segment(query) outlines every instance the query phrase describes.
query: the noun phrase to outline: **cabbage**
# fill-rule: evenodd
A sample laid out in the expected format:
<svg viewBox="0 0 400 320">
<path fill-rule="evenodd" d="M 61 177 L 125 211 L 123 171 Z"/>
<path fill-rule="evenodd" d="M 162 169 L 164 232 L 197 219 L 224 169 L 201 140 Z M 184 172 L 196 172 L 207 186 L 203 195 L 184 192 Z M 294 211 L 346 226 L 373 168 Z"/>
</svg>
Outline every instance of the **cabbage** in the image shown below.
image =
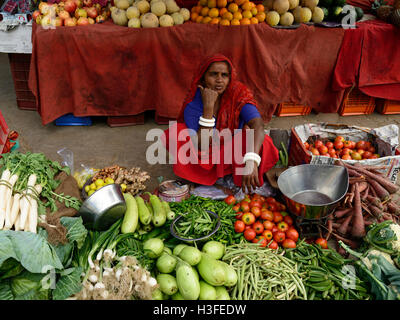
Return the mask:
<svg viewBox="0 0 400 320">
<path fill-rule="evenodd" d="M 13 294 L 15 300 L 48 300 L 50 296 L 50 289 L 45 285 L 46 281 L 45 280 L 46 274 L 35 274 L 25 271 L 24 272 L 11 280 L 11 290 Z"/>
</svg>

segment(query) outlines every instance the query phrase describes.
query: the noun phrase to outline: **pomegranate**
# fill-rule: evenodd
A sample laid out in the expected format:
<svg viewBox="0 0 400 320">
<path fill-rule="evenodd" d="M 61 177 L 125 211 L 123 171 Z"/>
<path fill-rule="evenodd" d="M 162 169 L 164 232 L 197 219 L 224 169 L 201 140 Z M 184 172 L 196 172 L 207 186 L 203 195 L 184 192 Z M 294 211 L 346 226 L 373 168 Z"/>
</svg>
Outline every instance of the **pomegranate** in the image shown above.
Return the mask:
<svg viewBox="0 0 400 320">
<path fill-rule="evenodd" d="M 93 5 L 93 1 L 91 0 L 83 0 L 83 5 L 87 7 L 92 7 Z"/>
<path fill-rule="evenodd" d="M 86 10 L 88 17 L 91 17 L 89 18 L 95 19 L 98 15 L 97 11 L 95 7 L 89 7 L 91 8 L 87 8 Z"/>
<path fill-rule="evenodd" d="M 80 8 L 78 8 L 75 12 L 75 18 L 78 19 L 82 17 L 85 18 L 87 18 L 87 13 L 84 9 Z"/>
<path fill-rule="evenodd" d="M 66 2 L 65 1 L 64 10 L 71 14 L 75 12 L 77 8 L 77 7 L 76 3 L 72 0 L 68 0 Z"/>
<path fill-rule="evenodd" d="M 84 17 L 80 17 L 77 22 L 77 25 L 80 26 L 86 26 L 90 24 L 90 23 L 88 19 L 89 18 Z"/>
<path fill-rule="evenodd" d="M 68 18 L 70 18 L 70 15 L 68 11 L 64 10 L 60 12 L 58 16 L 62 19 L 65 20 Z"/>
<path fill-rule="evenodd" d="M 76 26 L 76 19 L 74 18 L 67 18 L 66 20 L 65 18 L 64 25 L 67 26 Z"/>
</svg>

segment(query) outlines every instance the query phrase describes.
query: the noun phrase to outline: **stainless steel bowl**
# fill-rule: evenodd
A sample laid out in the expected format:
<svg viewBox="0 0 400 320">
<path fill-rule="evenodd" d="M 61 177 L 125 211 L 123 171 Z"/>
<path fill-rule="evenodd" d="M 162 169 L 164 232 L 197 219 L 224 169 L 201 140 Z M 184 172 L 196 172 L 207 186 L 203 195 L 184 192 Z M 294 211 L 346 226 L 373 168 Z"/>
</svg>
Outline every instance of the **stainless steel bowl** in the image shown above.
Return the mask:
<svg viewBox="0 0 400 320">
<path fill-rule="evenodd" d="M 114 223 L 123 216 L 126 210 L 126 204 L 119 185 L 115 184 L 111 184 L 103 187 L 95 192 L 84 201 L 79 211 L 79 213 L 82 217 L 84 224 L 89 228 L 97 230 L 106 230 Z"/>
<path fill-rule="evenodd" d="M 330 214 L 347 192 L 349 183 L 347 169 L 341 166 L 329 165 L 319 165 L 305 164 L 292 167 L 284 171 L 278 178 L 278 186 L 284 197 L 289 210 L 295 215 L 311 220 L 320 219 Z"/>
</svg>

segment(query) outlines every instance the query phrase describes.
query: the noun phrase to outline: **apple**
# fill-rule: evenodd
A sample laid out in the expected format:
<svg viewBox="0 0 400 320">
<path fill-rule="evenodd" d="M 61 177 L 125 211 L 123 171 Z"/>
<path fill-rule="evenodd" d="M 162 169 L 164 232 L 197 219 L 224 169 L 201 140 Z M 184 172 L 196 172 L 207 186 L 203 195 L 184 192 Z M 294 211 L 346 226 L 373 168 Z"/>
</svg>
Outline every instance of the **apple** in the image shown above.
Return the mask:
<svg viewBox="0 0 400 320">
<path fill-rule="evenodd" d="M 91 8 L 87 8 L 86 10 L 88 17 L 91 17 L 89 18 L 95 19 L 98 15 L 97 11 L 95 7 L 89 7 Z"/>
<path fill-rule="evenodd" d="M 54 25 L 57 27 L 63 26 L 63 22 L 64 20 L 62 18 L 58 17 L 56 17 L 54 21 Z"/>
<path fill-rule="evenodd" d="M 93 4 L 92 0 L 83 0 L 83 5 L 87 7 L 92 7 L 93 5 Z"/>
<path fill-rule="evenodd" d="M 74 0 L 76 4 L 77 8 L 82 8 L 83 4 L 84 3 L 80 0 Z"/>
<path fill-rule="evenodd" d="M 32 19 L 36 21 L 36 18 L 40 16 L 40 11 L 39 10 L 35 10 L 32 15 Z"/>
<path fill-rule="evenodd" d="M 66 10 L 62 10 L 59 14 L 58 16 L 62 19 L 64 20 L 71 17 L 70 16 L 70 15 Z"/>
<path fill-rule="evenodd" d="M 81 17 L 87 18 L 87 14 L 86 10 L 82 9 L 83 8 L 78 8 L 77 10 L 76 8 L 75 14 L 75 18 L 78 19 Z"/>
<path fill-rule="evenodd" d="M 77 8 L 77 6 L 75 2 L 73 1 L 75 0 L 67 0 L 65 3 L 64 7 L 65 11 L 66 11 L 71 14 L 75 12 Z"/>
<path fill-rule="evenodd" d="M 65 18 L 64 25 L 67 26 L 76 26 L 76 19 L 74 18 L 67 18 L 66 20 Z"/>
<path fill-rule="evenodd" d="M 80 26 L 86 26 L 90 24 L 88 19 L 85 17 L 80 17 L 77 22 L 77 25 Z"/>
</svg>

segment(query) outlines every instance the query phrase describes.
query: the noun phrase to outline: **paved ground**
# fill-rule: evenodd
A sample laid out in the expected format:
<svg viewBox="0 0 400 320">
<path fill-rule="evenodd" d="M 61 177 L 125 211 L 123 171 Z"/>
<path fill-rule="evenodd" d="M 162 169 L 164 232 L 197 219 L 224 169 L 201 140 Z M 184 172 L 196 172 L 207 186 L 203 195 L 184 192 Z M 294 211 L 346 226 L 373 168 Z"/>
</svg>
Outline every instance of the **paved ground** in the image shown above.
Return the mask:
<svg viewBox="0 0 400 320">
<path fill-rule="evenodd" d="M 165 129 L 167 125 L 157 125 L 151 115 L 147 117 L 144 125 L 126 127 L 112 128 L 107 125 L 105 118 L 93 118 L 93 125 L 88 127 L 81 126 L 77 127 L 62 127 L 51 124 L 42 126 L 39 113 L 31 111 L 23 111 L 18 109 L 7 55 L 0 53 L 0 109 L 11 129 L 19 132 L 22 151 L 42 152 L 52 160 L 62 160 L 56 152 L 65 147 L 73 151 L 75 168 L 83 164 L 94 167 L 102 167 L 115 164 L 128 167 L 137 166 L 149 172 L 152 178 L 147 185 L 151 191 L 158 185 L 157 177 L 174 178 L 171 165 L 151 165 L 146 162 L 145 154 L 148 147 L 152 142 L 146 140 L 146 133 L 153 128 Z M 353 124 L 368 127 L 376 127 L 392 123 L 400 125 L 400 115 L 389 116 L 375 113 L 367 116 L 352 116 L 342 117 L 337 114 L 312 114 L 307 116 L 274 118 L 267 124 L 265 128 L 276 128 L 289 129 L 296 125 L 304 123 L 323 122 L 347 124 Z"/>
</svg>

